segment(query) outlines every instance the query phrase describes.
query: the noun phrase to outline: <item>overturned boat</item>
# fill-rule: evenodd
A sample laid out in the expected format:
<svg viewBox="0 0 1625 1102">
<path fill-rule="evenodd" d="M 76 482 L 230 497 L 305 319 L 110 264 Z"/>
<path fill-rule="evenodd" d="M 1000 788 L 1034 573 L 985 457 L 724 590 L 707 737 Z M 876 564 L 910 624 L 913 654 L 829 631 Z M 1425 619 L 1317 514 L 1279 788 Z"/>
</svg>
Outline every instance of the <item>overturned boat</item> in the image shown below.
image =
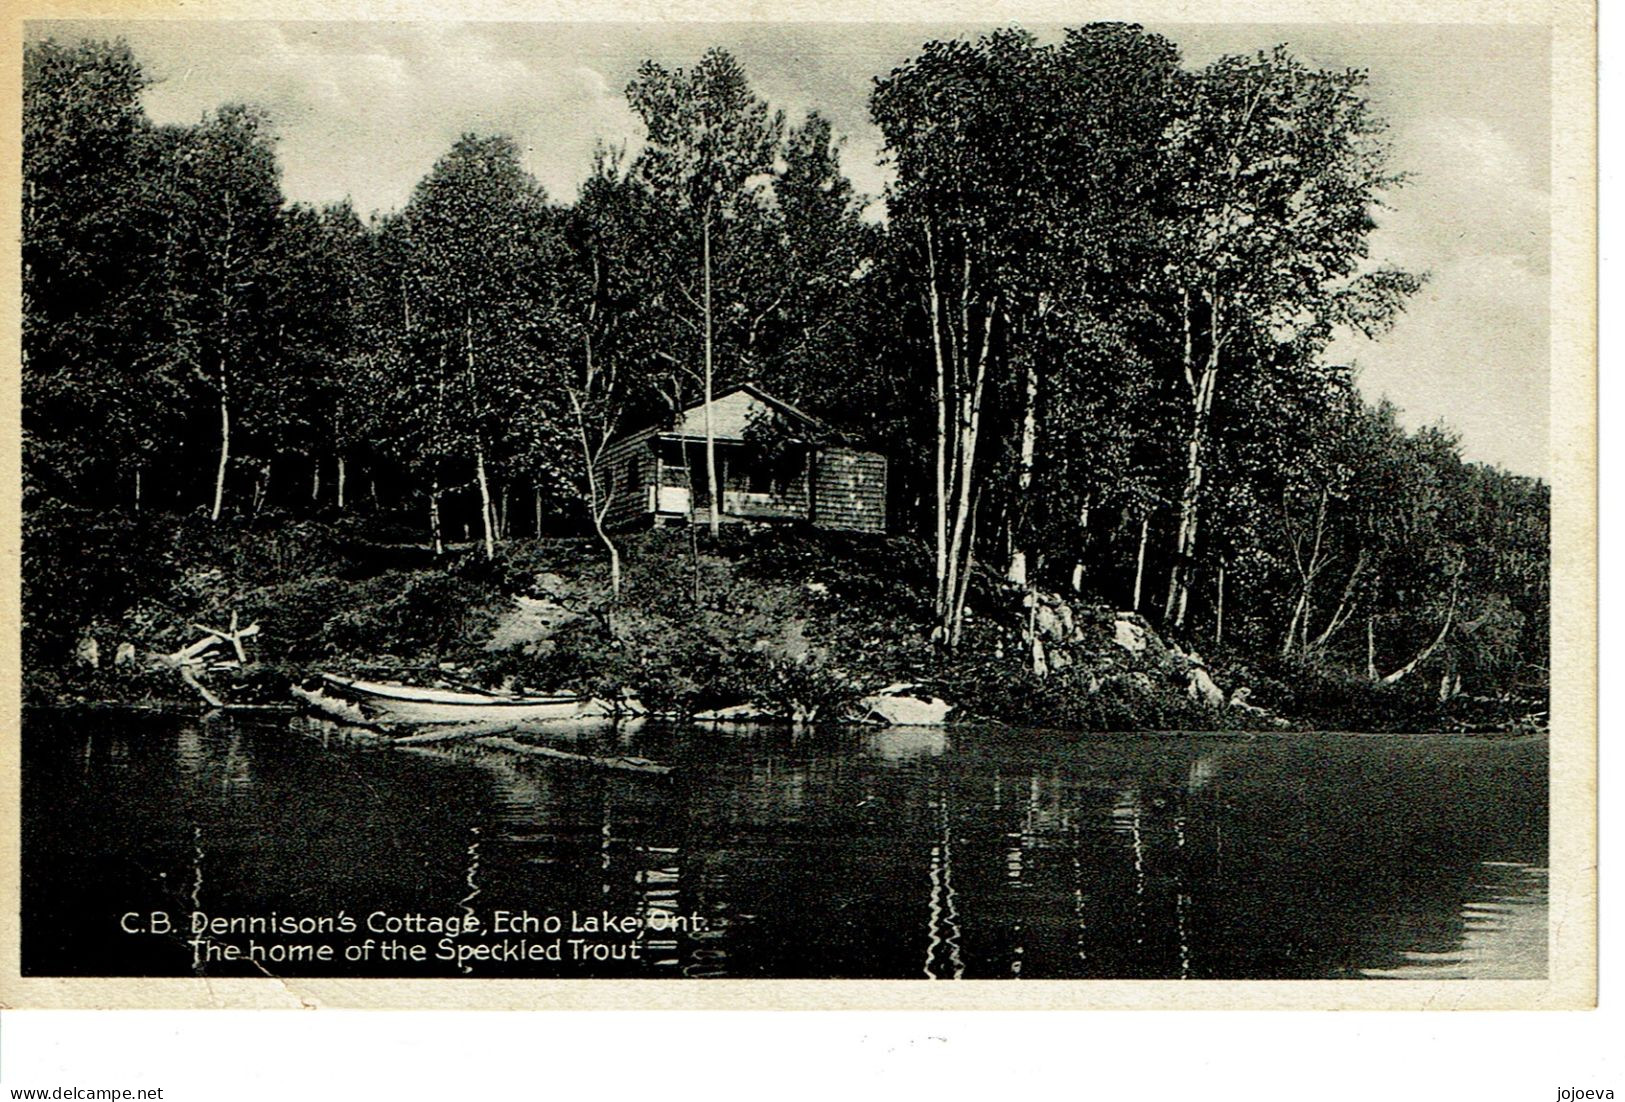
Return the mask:
<svg viewBox="0 0 1625 1102">
<path fill-rule="evenodd" d="M 623 714 L 622 709 L 612 702 L 580 694 L 514 694 L 476 689 L 421 686 L 389 681 L 371 681 L 325 672 L 318 674 L 312 685 L 294 688 L 294 694 L 318 712 L 347 723 L 371 726 L 389 725 L 455 724 L 490 721 L 520 723 L 612 719 Z"/>
</svg>

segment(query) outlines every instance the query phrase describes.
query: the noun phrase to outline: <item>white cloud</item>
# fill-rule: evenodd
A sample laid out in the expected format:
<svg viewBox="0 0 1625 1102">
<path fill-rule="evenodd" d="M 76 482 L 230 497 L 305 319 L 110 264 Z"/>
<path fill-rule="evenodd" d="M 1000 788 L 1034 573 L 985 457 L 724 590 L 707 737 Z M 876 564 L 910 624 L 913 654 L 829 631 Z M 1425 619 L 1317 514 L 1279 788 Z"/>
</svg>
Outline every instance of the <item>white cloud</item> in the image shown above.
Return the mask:
<svg viewBox="0 0 1625 1102">
<path fill-rule="evenodd" d="M 1370 396 L 1387 395 L 1404 409 L 1406 423 L 1416 425 L 1444 420 L 1461 432 L 1467 456 L 1536 475 L 1547 471 L 1549 352 L 1549 191 L 1543 151 L 1527 148 L 1487 118 L 1421 113 L 1395 122 L 1393 164 L 1416 175 L 1390 198 L 1394 209 L 1382 212 L 1372 242 L 1373 258 L 1430 275 L 1428 282 L 1390 334 L 1375 343 L 1352 337 L 1340 341 L 1333 352 L 1362 364 L 1361 384 Z"/>
</svg>

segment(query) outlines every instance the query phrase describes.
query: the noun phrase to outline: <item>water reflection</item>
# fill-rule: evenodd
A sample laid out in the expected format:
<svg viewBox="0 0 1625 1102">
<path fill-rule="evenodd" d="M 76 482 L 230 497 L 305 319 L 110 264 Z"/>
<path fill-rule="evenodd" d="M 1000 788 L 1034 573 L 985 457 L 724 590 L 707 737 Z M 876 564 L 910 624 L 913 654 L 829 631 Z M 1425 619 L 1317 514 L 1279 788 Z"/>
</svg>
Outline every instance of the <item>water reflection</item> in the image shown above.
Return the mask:
<svg viewBox="0 0 1625 1102">
<path fill-rule="evenodd" d="M 575 732 L 571 749 L 639 754 L 675 766 L 669 778 L 614 774 L 454 741 L 404 746 L 304 719 L 30 714 L 24 728 L 24 965 L 29 974 L 186 974 L 193 959 L 183 940 L 120 935 L 118 917 L 129 911 L 221 914 L 414 912 L 489 917 L 495 912 L 636 916 L 635 958 L 580 963 L 332 965 L 327 974 L 1014 978 L 1535 978 L 1546 974 L 1546 747 L 1543 740 L 1347 736 L 1095 736 L 999 729 L 821 732 L 680 730 L 664 726 Z"/>
<path fill-rule="evenodd" d="M 881 729 L 867 734 L 865 741 L 869 753 L 886 761 L 905 761 L 938 756 L 947 750 L 949 743 L 949 732 L 943 728 L 901 726 Z"/>
<path fill-rule="evenodd" d="M 940 789 L 934 802 L 939 813 L 940 830 L 930 849 L 929 883 L 929 915 L 924 975 L 932 979 L 961 979 L 964 974 L 957 896 L 953 884 L 953 851 L 952 816 L 946 795 Z"/>
<path fill-rule="evenodd" d="M 1480 875 L 1472 887 L 1479 897 L 1463 902 L 1459 914 L 1464 929 L 1455 948 L 1439 951 L 1418 950 L 1403 952 L 1403 962 L 1396 967 L 1366 969 L 1363 974 L 1370 977 L 1409 979 L 1451 979 L 1474 978 L 1511 979 L 1545 977 L 1547 969 L 1547 869 L 1514 862 L 1486 861 L 1480 864 Z"/>
</svg>

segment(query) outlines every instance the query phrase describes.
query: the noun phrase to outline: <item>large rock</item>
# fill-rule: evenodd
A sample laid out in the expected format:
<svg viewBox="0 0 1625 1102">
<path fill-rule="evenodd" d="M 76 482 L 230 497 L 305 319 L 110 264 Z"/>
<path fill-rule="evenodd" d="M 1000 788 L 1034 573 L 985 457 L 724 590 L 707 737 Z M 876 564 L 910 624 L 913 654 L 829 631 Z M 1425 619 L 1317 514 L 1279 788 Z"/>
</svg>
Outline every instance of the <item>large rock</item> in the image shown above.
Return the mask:
<svg viewBox="0 0 1625 1102">
<path fill-rule="evenodd" d="M 1226 703 L 1225 695 L 1212 678 L 1204 666 L 1193 664 L 1188 671 L 1187 694 L 1192 700 L 1211 708 L 1223 708 Z"/>
<path fill-rule="evenodd" d="M 1148 643 L 1149 635 L 1148 630 L 1129 614 L 1119 614 L 1115 620 L 1114 631 L 1114 643 L 1133 654 L 1138 655 L 1144 652 Z"/>
<path fill-rule="evenodd" d="M 1269 716 L 1268 711 L 1263 707 L 1250 703 L 1252 688 L 1243 686 L 1236 689 L 1231 695 L 1228 705 L 1233 709 L 1257 716 Z"/>
<path fill-rule="evenodd" d="M 947 717 L 953 706 L 937 697 L 915 693 L 915 686 L 908 684 L 894 684 L 860 700 L 860 707 L 866 718 L 877 720 L 896 726 L 939 726 L 947 723 Z"/>
<path fill-rule="evenodd" d="M 100 664 L 99 649 L 99 644 L 93 635 L 85 634 L 80 639 L 75 650 L 76 660 L 82 664 L 98 669 Z"/>
<path fill-rule="evenodd" d="M 1031 669 L 1034 675 L 1040 677 L 1046 677 L 1051 669 L 1046 656 L 1046 649 L 1041 635 L 1035 633 L 1031 643 Z"/>
<path fill-rule="evenodd" d="M 1044 604 L 1039 604 L 1034 617 L 1035 635 L 1056 642 L 1064 642 L 1068 636 L 1066 625 L 1056 609 Z"/>
</svg>

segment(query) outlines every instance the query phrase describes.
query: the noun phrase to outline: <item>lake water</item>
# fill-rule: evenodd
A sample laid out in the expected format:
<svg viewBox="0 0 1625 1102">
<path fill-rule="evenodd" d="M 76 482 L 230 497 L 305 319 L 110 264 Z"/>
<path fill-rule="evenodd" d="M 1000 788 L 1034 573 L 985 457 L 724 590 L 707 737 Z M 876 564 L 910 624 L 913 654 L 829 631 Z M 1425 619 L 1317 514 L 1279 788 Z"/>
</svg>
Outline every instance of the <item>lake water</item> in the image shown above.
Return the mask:
<svg viewBox="0 0 1625 1102">
<path fill-rule="evenodd" d="M 466 744 L 400 748 L 301 716 L 30 712 L 23 728 L 23 968 L 26 975 L 290 975 L 547 977 L 1120 978 L 1540 978 L 1546 975 L 1547 740 L 1334 734 L 1087 734 L 1006 728 L 742 733 L 665 726 L 536 738 L 553 746 L 639 755 L 673 766 L 667 777 L 614 772 Z"/>
</svg>

